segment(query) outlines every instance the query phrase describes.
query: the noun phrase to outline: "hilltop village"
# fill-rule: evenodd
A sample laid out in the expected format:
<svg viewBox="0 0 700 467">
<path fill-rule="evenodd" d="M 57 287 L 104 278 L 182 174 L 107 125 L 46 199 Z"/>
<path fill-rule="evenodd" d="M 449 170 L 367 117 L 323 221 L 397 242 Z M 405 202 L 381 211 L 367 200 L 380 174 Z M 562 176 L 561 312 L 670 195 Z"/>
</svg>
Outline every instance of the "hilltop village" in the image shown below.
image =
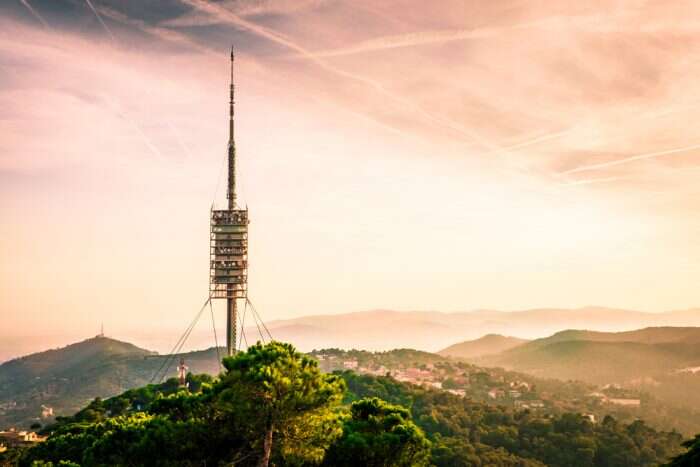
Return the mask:
<svg viewBox="0 0 700 467">
<path fill-rule="evenodd" d="M 457 359 L 445 358 L 435 354 L 407 349 L 382 352 L 371 352 L 354 350 L 324 349 L 311 352 L 311 356 L 318 360 L 320 368 L 326 372 L 340 372 L 351 371 L 361 375 L 388 376 L 400 382 L 447 392 L 454 395 L 489 404 L 549 413 L 578 412 L 596 424 L 608 413 L 624 419 L 653 418 L 648 415 L 668 410 L 653 398 L 643 393 L 614 384 L 598 386 L 577 381 L 562 381 L 538 378 L 498 368 L 484 368 Z"/>
</svg>

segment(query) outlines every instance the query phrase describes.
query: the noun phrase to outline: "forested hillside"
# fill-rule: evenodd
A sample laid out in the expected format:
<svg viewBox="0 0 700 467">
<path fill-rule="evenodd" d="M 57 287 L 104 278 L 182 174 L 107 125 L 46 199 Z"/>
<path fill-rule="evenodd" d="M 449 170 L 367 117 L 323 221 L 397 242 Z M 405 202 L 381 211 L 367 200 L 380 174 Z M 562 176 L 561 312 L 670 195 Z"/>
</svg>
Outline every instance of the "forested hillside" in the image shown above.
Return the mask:
<svg viewBox="0 0 700 467">
<path fill-rule="evenodd" d="M 598 385 L 610 385 L 646 392 L 671 405 L 688 408 L 700 407 L 700 328 L 682 328 L 662 327 L 658 328 L 648 328 L 630 332 L 608 333 L 585 331 L 563 331 L 547 338 L 535 340 L 495 355 L 485 356 L 472 360 L 487 366 L 500 366 L 543 377 L 571 380 L 579 380 Z"/>
<path fill-rule="evenodd" d="M 17 425 L 26 427 L 35 422 L 43 424 L 51 421 L 53 417 L 42 418 L 42 406 L 52 408 L 55 415 L 71 415 L 97 396 L 110 397 L 129 389 L 147 384 L 164 362 L 165 357 L 124 342 L 99 336 L 58 349 L 49 350 L 6 362 L 0 366 L 0 428 Z M 188 365 L 193 372 L 216 374 L 219 370 L 215 348 L 210 350 L 185 354 Z M 177 361 L 173 360 L 170 364 L 171 374 Z"/>
<path fill-rule="evenodd" d="M 495 354 L 514 348 L 528 342 L 528 340 L 494 334 L 489 334 L 475 340 L 467 341 L 452 345 L 438 352 L 441 356 L 448 356 L 468 359 Z"/>
<path fill-rule="evenodd" d="M 605 389 L 590 383 L 572 381 L 568 382 L 475 365 L 434 354 L 410 349 L 400 349 L 383 352 L 371 352 L 355 350 L 325 349 L 309 354 L 319 361 L 319 367 L 326 372 L 351 368 L 356 372 L 382 376 L 389 374 L 395 379 L 418 385 L 427 385 L 489 405 L 528 409 L 541 414 L 557 415 L 568 412 L 586 413 L 601 421 L 607 414 L 627 423 L 641 418 L 656 429 L 667 430 L 675 429 L 688 436 L 700 431 L 700 413 L 694 408 L 661 401 L 636 387 L 619 389 L 613 387 Z M 45 425 L 53 422 L 53 417 L 41 418 L 42 406 L 53 408 L 55 416 L 70 416 L 96 397 L 105 399 L 130 389 L 146 386 L 167 359 L 126 343 L 99 336 L 67 347 L 33 355 L 0 365 L 0 429 L 15 426 L 26 428 L 35 423 Z M 220 370 L 215 349 L 182 354 L 190 372 L 217 375 Z M 681 384 L 658 387 L 682 393 L 687 379 L 691 385 L 698 376 L 684 373 L 673 376 Z M 627 406 L 605 402 L 615 398 L 639 399 L 639 406 Z M 173 377 L 179 356 L 171 359 L 162 374 Z"/>
<path fill-rule="evenodd" d="M 333 349 L 321 349 L 309 354 L 317 359 L 322 370 L 329 372 L 352 368 L 356 373 L 378 376 L 388 375 L 397 380 L 415 385 L 434 388 L 490 405 L 514 408 L 526 408 L 537 413 L 554 415 L 570 412 L 586 414 L 600 421 L 608 414 L 628 423 L 640 418 L 656 429 L 676 430 L 689 436 L 700 431 L 700 411 L 697 407 L 666 402 L 637 387 L 622 387 L 592 384 L 579 380 L 564 380 L 540 377 L 516 371 L 477 365 L 458 359 L 443 357 L 435 354 L 407 349 L 379 352 Z"/>
<path fill-rule="evenodd" d="M 682 436 L 677 433 L 657 431 L 641 421 L 622 423 L 609 416 L 597 424 L 577 413 L 550 415 L 481 403 L 440 391 L 401 383 L 389 377 L 362 375 L 349 371 L 323 375 L 317 363 L 284 344 L 259 345 L 224 361 L 226 370 L 220 379 L 189 375 L 189 390 L 178 387 L 176 380 L 127 392 L 109 400 L 96 400 L 74 417 L 59 420 L 59 424 L 46 430 L 52 434 L 47 442 L 26 451 L 10 453 L 24 466 L 34 461 L 69 461 L 83 465 L 108 464 L 153 465 L 215 465 L 222 462 L 234 462 L 238 465 L 315 465 L 420 466 L 492 465 L 528 467 L 541 466 L 655 466 L 682 452 Z"/>
<path fill-rule="evenodd" d="M 678 433 L 659 432 L 638 421 L 627 424 L 618 422 L 614 417 L 606 417 L 599 423 L 594 423 L 577 412 L 543 416 L 529 410 L 519 411 L 500 406 L 492 406 L 428 389 L 402 384 L 389 378 L 358 375 L 346 372 L 344 377 L 348 385 L 347 401 L 371 395 L 409 407 L 415 421 L 438 445 L 433 447 L 432 460 L 438 466 L 471 465 L 514 465 L 585 466 L 656 466 L 678 451 L 678 444 L 682 438 Z"/>
</svg>

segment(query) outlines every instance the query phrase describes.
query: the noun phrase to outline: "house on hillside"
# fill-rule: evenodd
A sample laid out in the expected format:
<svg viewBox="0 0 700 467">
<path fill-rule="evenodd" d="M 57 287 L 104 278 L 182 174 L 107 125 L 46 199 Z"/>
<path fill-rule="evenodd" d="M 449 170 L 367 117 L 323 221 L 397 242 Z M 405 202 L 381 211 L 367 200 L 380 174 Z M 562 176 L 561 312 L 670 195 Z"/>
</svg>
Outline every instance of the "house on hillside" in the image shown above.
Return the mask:
<svg viewBox="0 0 700 467">
<path fill-rule="evenodd" d="M 620 384 L 615 383 L 610 383 L 605 385 L 600 389 L 605 390 L 619 390 L 623 388 L 619 385 Z"/>
<path fill-rule="evenodd" d="M 404 373 L 406 376 L 415 380 L 424 379 L 432 379 L 433 375 L 431 371 L 418 368 L 409 368 L 404 371 Z"/>
<path fill-rule="evenodd" d="M 510 388 L 527 392 L 530 391 L 531 387 L 530 384 L 524 381 L 511 381 L 509 384 Z"/>
<path fill-rule="evenodd" d="M 346 369 L 352 369 L 354 370 L 358 368 L 358 361 L 355 359 L 349 359 L 351 360 L 347 360 L 343 361 L 343 367 Z"/>
<path fill-rule="evenodd" d="M 506 392 L 501 389 L 497 388 L 493 388 L 489 390 L 487 394 L 489 398 L 494 399 L 500 399 L 505 397 L 505 393 Z"/>
<path fill-rule="evenodd" d="M 458 376 L 453 378 L 455 384 L 462 386 L 466 386 L 469 385 L 470 381 L 469 377 L 467 374 L 466 376 L 462 375 L 463 376 Z"/>
<path fill-rule="evenodd" d="M 54 416 L 54 412 L 52 407 L 48 406 L 46 406 L 42 404 L 41 407 L 41 418 L 46 419 Z"/>
<path fill-rule="evenodd" d="M 622 398 L 607 398 L 605 401 L 612 404 L 631 407 L 640 407 L 641 403 L 640 399 Z"/>
<path fill-rule="evenodd" d="M 509 397 L 515 399 L 519 398 L 523 395 L 522 394 L 519 390 L 509 390 L 508 393 Z"/>
<path fill-rule="evenodd" d="M 0 431 L 0 444 L 10 447 L 30 446 L 40 442 L 46 441 L 47 437 L 38 435 L 34 432 L 22 431 L 18 431 L 13 428 L 7 431 Z"/>
<path fill-rule="evenodd" d="M 385 366 L 381 365 L 382 366 L 372 368 L 368 367 L 359 367 L 356 371 L 362 374 L 367 374 L 377 376 L 384 376 L 388 373 L 390 373 L 390 372 Z"/>
<path fill-rule="evenodd" d="M 537 409 L 544 408 L 545 406 L 544 402 L 540 400 L 528 400 L 530 401 L 522 400 L 515 400 L 514 403 L 514 407 L 520 409 Z"/>
</svg>

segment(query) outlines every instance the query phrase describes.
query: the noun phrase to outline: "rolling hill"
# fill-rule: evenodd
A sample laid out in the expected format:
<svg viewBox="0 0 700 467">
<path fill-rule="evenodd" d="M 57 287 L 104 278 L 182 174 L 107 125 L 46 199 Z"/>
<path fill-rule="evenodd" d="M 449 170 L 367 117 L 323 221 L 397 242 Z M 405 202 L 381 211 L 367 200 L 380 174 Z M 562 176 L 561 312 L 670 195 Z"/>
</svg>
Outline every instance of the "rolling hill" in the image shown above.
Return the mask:
<svg viewBox="0 0 700 467">
<path fill-rule="evenodd" d="M 497 334 L 488 334 L 478 339 L 467 341 L 452 345 L 438 352 L 439 355 L 453 357 L 469 359 L 500 353 L 528 342 L 527 340 L 513 337 L 504 336 Z"/>
<path fill-rule="evenodd" d="M 569 380 L 579 380 L 599 385 L 615 385 L 643 390 L 675 406 L 700 406 L 700 371 L 692 371 L 700 368 L 700 327 L 655 327 L 626 332 L 612 333 L 572 330 L 557 333 L 549 337 L 532 341 L 494 355 L 478 357 L 470 360 L 486 366 L 498 366 L 523 372 L 542 377 Z"/>
<path fill-rule="evenodd" d="M 99 336 L 61 348 L 50 350 L 15 359 L 0 365 L 0 427 L 26 423 L 28 419 L 41 423 L 51 420 L 41 420 L 42 405 L 53 408 L 55 415 L 70 415 L 97 396 L 110 397 L 129 389 L 147 384 L 164 362 L 165 357 L 125 342 Z M 216 349 L 188 353 L 183 355 L 190 370 L 196 373 L 218 373 Z M 175 361 L 170 367 L 169 375 L 173 376 Z"/>
<path fill-rule="evenodd" d="M 666 374 L 673 371 L 700 364 L 700 327 L 653 327 L 638 330 L 613 333 L 576 330 L 568 330 L 556 333 L 549 337 L 531 341 L 504 351 L 496 355 L 486 355 L 476 359 L 481 363 L 506 367 L 559 379 L 579 379 L 598 384 L 621 382 L 642 377 L 652 377 Z"/>
</svg>

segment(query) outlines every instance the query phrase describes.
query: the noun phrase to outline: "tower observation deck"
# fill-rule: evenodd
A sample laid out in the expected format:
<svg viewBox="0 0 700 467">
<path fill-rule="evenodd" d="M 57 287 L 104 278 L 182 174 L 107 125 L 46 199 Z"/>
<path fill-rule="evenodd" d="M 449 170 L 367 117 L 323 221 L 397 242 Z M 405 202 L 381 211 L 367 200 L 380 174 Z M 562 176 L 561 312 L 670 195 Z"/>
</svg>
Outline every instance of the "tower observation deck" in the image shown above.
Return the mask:
<svg viewBox="0 0 700 467">
<path fill-rule="evenodd" d="M 237 339 L 237 299 L 247 299 L 248 249 L 248 227 L 249 221 L 247 208 L 241 209 L 237 206 L 236 199 L 235 167 L 236 155 L 234 132 L 234 54 L 232 48 L 230 58 L 231 75 L 230 87 L 229 118 L 227 210 L 212 209 L 210 217 L 210 272 L 209 291 L 211 299 L 226 299 L 227 321 L 226 344 L 228 356 L 235 354 Z"/>
</svg>

